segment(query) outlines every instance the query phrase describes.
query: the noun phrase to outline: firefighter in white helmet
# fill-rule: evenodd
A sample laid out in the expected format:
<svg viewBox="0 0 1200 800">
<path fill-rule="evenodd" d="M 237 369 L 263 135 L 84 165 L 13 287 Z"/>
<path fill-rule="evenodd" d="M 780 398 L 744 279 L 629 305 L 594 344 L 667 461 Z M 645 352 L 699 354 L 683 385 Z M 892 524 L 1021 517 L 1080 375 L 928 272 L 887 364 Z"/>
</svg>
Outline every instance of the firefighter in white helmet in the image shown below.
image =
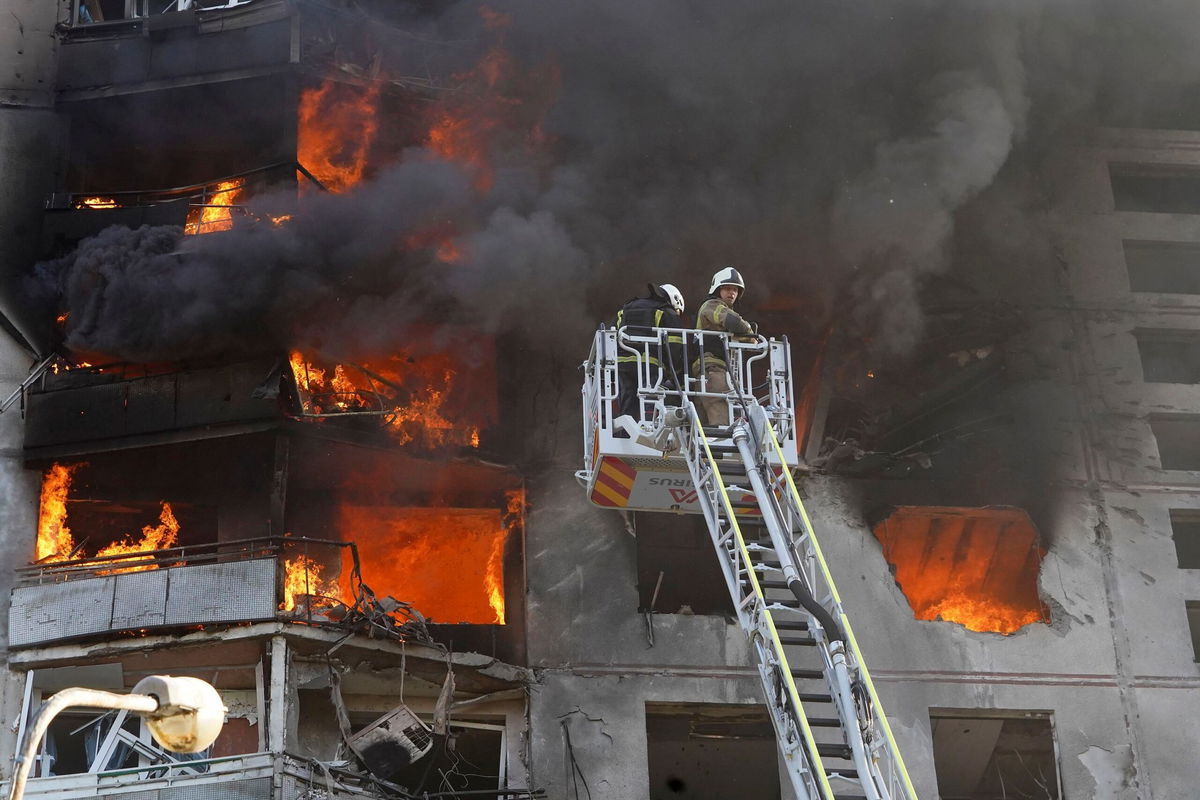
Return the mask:
<svg viewBox="0 0 1200 800">
<path fill-rule="evenodd" d="M 644 298 L 635 298 L 625 303 L 617 315 L 616 323 L 618 328 L 624 327 L 628 334 L 642 336 L 651 335 L 651 328 L 684 328 L 681 316 L 685 308 L 684 297 L 673 284 L 647 285 L 650 294 Z M 643 357 L 648 358 L 651 380 L 657 372 L 662 372 L 664 384 L 673 389 L 680 388 L 685 368 L 682 336 L 678 334 L 668 335 L 666 348 L 651 346 Z M 628 415 L 639 421 L 644 417 L 638 397 L 638 356 L 620 350 L 617 359 L 619 415 Z M 616 436 L 623 438 L 621 431 Z"/>
<path fill-rule="evenodd" d="M 755 335 L 754 327 L 733 310 L 733 306 L 741 297 L 745 289 L 745 282 L 736 268 L 728 266 L 713 274 L 708 297 L 697 312 L 697 329 L 704 331 L 718 331 L 732 334 L 736 337 Z M 729 391 L 727 360 L 728 356 L 723 336 L 702 336 L 702 355 L 692 363 L 692 372 L 698 376 L 703 375 L 706 380 L 705 390 L 709 392 L 724 394 Z M 699 397 L 698 404 L 708 426 L 726 426 L 730 423 L 727 402 L 724 397 Z"/>
</svg>

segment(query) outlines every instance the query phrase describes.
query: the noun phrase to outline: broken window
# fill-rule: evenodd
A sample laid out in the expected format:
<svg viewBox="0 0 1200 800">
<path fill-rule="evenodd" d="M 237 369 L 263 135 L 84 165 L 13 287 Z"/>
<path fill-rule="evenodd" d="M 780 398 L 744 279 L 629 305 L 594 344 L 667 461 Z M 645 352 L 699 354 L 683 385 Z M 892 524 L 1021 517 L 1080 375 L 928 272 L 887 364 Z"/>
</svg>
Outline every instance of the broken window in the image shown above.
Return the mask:
<svg viewBox="0 0 1200 800">
<path fill-rule="evenodd" d="M 507 780 L 504 766 L 505 730 L 503 725 L 496 724 L 456 721 L 449 728 L 449 737 L 435 736 L 433 746 L 427 755 L 395 773 L 390 780 L 415 792 L 452 792 L 493 791 L 505 787 Z"/>
<path fill-rule="evenodd" d="M 732 616 L 733 610 L 728 591 L 703 517 L 699 515 L 673 515 L 641 513 L 636 515 L 639 603 L 641 611 L 653 613 L 715 614 Z"/>
<path fill-rule="evenodd" d="M 1172 534 L 1177 556 L 1177 561 L 1179 569 L 1200 569 L 1200 510 L 1184 509 L 1170 509 L 1170 519 Z"/>
<path fill-rule="evenodd" d="M 761 707 L 708 704 L 647 704 L 646 719 L 650 799 L 655 800 L 673 800 L 677 798 L 779 798 L 780 787 L 774 731 L 766 711 Z"/>
<path fill-rule="evenodd" d="M 1162 468 L 1166 470 L 1200 470 L 1200 415 L 1178 414 L 1150 414 L 1149 423 L 1157 444 Z"/>
<path fill-rule="evenodd" d="M 981 715 L 978 710 L 930 710 L 935 768 L 939 793 L 943 800 L 1010 800 L 1014 798 L 1036 798 L 1040 800 L 1059 800 L 1061 793 L 1052 722 L 1049 712 L 1011 712 L 1001 716 Z"/>
<path fill-rule="evenodd" d="M 1115 164 L 1109 164 L 1110 179 L 1116 211 L 1124 211 L 1182 214 L 1200 214 L 1200 171 L 1183 167 L 1136 164 Z"/>
<path fill-rule="evenodd" d="M 1137 329 L 1134 333 L 1138 345 L 1144 382 L 1191 384 L 1200 383 L 1200 331 L 1193 330 Z"/>
<path fill-rule="evenodd" d="M 1195 661 L 1200 662 L 1200 601 L 1186 601 L 1186 611 Z"/>
<path fill-rule="evenodd" d="M 1200 294 L 1200 243 L 1168 242 L 1125 240 L 1123 244 L 1125 261 L 1131 290 L 1137 292 Z"/>
<path fill-rule="evenodd" d="M 1010 633 L 1034 622 L 1050 622 L 1049 612 L 1038 592 L 1038 577 L 1044 552 L 1035 525 L 1023 510 L 1011 508 L 974 508 L 901 506 L 872 527 L 883 548 L 883 554 L 917 619 L 956 622 L 971 630 Z"/>
</svg>

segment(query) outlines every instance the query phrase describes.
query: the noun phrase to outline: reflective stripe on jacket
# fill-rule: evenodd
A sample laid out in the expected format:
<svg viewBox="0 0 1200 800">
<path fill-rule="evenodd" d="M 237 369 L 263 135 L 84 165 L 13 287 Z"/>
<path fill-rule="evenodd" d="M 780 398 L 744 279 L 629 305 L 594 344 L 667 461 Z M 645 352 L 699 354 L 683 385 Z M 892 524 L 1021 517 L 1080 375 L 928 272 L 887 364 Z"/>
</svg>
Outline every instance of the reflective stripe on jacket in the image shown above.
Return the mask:
<svg viewBox="0 0 1200 800">
<path fill-rule="evenodd" d="M 738 335 L 749 335 L 754 333 L 752 327 L 728 305 L 718 297 L 711 297 L 703 303 L 698 311 L 696 328 L 703 331 L 720 331 Z M 706 367 L 714 366 L 723 368 L 727 366 L 727 351 L 722 337 L 703 337 L 704 363 Z M 700 358 L 693 360 L 692 371 L 698 375 L 700 369 Z"/>
</svg>

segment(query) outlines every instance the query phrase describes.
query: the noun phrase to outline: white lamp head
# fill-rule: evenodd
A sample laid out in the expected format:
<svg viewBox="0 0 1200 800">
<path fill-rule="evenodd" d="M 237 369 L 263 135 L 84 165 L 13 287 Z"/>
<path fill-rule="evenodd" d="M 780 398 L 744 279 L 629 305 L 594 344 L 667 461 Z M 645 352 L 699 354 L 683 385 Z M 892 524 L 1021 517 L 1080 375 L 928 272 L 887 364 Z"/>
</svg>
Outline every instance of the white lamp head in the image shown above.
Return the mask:
<svg viewBox="0 0 1200 800">
<path fill-rule="evenodd" d="M 222 729 L 227 711 L 217 691 L 205 681 L 192 677 L 148 676 L 133 686 L 133 693 L 153 696 L 158 702 L 157 711 L 143 715 L 155 740 L 167 750 L 183 753 L 201 752 L 213 743 Z"/>
</svg>

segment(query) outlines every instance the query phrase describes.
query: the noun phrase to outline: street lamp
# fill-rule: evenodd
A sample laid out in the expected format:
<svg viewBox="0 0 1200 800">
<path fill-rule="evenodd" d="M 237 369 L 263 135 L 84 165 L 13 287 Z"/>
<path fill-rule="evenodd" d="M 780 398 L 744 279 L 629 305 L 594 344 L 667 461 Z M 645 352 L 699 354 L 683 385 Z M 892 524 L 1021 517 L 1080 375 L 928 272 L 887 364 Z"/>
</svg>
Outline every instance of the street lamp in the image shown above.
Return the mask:
<svg viewBox="0 0 1200 800">
<path fill-rule="evenodd" d="M 137 683 L 130 694 L 119 694 L 84 688 L 69 688 L 58 691 L 41 705 L 25 738 L 18 748 L 9 800 L 21 800 L 30 769 L 42 737 L 57 714 L 68 707 L 84 707 L 133 711 L 143 715 L 155 740 L 163 747 L 174 752 L 193 753 L 204 750 L 215 741 L 224 723 L 225 708 L 216 690 L 204 680 L 188 677 L 148 676 Z"/>
</svg>

